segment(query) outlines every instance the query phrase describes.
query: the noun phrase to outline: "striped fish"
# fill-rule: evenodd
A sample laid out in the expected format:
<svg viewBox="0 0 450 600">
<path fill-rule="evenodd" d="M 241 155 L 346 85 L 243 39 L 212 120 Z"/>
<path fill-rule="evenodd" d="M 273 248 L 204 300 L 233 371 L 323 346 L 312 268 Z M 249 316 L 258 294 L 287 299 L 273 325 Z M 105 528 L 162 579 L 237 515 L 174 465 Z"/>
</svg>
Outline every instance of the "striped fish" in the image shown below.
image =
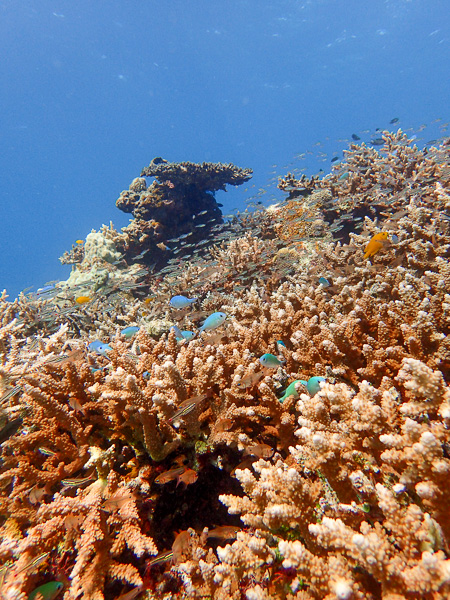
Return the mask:
<svg viewBox="0 0 450 600">
<path fill-rule="evenodd" d="M 79 487 L 91 481 L 95 480 L 94 472 L 93 472 L 89 474 L 89 475 L 82 478 L 70 478 L 61 480 L 61 483 L 66 487 Z"/>
<path fill-rule="evenodd" d="M 169 424 L 173 422 L 179 418 L 188 414 L 203 400 L 207 397 L 207 394 L 201 394 L 201 395 L 194 397 L 188 399 L 184 401 L 179 405 L 177 410 L 173 416 L 168 420 Z"/>
</svg>

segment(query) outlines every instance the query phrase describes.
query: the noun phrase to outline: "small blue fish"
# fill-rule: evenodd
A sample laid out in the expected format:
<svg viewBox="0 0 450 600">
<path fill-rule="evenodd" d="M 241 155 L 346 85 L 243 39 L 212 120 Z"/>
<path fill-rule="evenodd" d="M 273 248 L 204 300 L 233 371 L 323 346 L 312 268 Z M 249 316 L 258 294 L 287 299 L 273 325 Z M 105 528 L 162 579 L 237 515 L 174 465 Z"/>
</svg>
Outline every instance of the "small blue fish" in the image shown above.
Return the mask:
<svg viewBox="0 0 450 600">
<path fill-rule="evenodd" d="M 186 330 L 182 330 L 181 332 L 183 338 L 189 341 L 189 340 L 193 339 L 194 336 L 195 338 L 195 333 L 191 331 Z"/>
<path fill-rule="evenodd" d="M 267 354 L 262 355 L 259 360 L 262 365 L 267 368 L 278 368 L 278 367 L 283 365 L 286 361 L 282 361 L 272 354 L 269 353 L 265 353 Z"/>
<path fill-rule="evenodd" d="M 140 329 L 140 327 L 134 326 L 129 326 L 120 332 L 122 336 L 128 339 L 132 337 L 136 334 L 137 334 Z"/>
<path fill-rule="evenodd" d="M 112 350 L 112 347 L 110 345 L 106 344 L 101 344 L 101 345 L 97 347 L 96 352 L 101 355 L 107 357 L 107 353 Z"/>
<path fill-rule="evenodd" d="M 399 239 L 397 235 L 396 234 L 392 234 L 391 238 L 391 242 L 395 244 L 398 243 Z"/>
<path fill-rule="evenodd" d="M 182 309 L 188 306 L 197 301 L 197 298 L 194 298 L 190 299 L 184 296 L 180 295 L 175 295 L 177 296 L 173 296 L 170 300 L 169 303 L 173 308 L 178 309 Z"/>
<path fill-rule="evenodd" d="M 95 340 L 88 345 L 88 349 L 91 351 L 97 351 L 98 347 L 102 346 L 103 344 L 104 343 L 99 340 Z"/>
<path fill-rule="evenodd" d="M 220 326 L 224 323 L 227 317 L 226 313 L 220 312 L 215 312 L 208 317 L 203 324 L 199 329 L 199 332 L 205 331 L 209 331 L 215 329 Z"/>
<path fill-rule="evenodd" d="M 170 331 L 174 331 L 176 338 L 177 341 L 189 340 L 195 337 L 195 333 L 191 331 L 181 330 L 180 330 L 178 326 L 175 325 L 170 328 Z"/>
<path fill-rule="evenodd" d="M 56 289 L 54 285 L 48 285 L 38 289 L 36 293 L 38 295 L 42 295 L 49 291 Z"/>
<path fill-rule="evenodd" d="M 43 300 L 47 299 L 51 299 L 55 297 L 59 291 L 54 285 L 47 285 L 37 290 L 36 295 L 38 298 Z"/>
<path fill-rule="evenodd" d="M 323 377 L 317 376 L 312 376 L 308 381 L 306 385 L 308 391 L 311 396 L 313 396 L 318 392 L 319 392 L 321 388 L 320 383 L 325 381 L 327 380 Z"/>
<path fill-rule="evenodd" d="M 320 277 L 318 281 L 320 282 L 318 283 L 323 285 L 323 287 L 329 287 L 331 284 L 329 280 L 324 277 Z"/>
<path fill-rule="evenodd" d="M 176 340 L 178 341 L 182 341 L 184 338 L 182 331 L 180 330 L 178 326 L 175 325 L 171 327 L 170 328 L 169 332 L 171 332 L 175 333 Z"/>
<path fill-rule="evenodd" d="M 283 348 L 287 348 L 286 347 L 285 343 L 281 340 L 277 340 L 276 343 L 277 349 L 280 350 Z"/>
</svg>

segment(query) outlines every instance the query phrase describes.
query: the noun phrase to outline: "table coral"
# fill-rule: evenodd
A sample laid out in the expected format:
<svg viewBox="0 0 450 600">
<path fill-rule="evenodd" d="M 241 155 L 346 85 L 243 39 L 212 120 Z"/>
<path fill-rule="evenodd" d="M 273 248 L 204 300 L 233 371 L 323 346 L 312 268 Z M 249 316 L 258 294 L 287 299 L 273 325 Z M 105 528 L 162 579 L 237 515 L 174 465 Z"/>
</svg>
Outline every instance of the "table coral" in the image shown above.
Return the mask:
<svg viewBox="0 0 450 600">
<path fill-rule="evenodd" d="M 130 259 L 134 248 L 136 255 L 146 248 L 150 248 L 153 262 L 165 253 L 156 244 L 177 238 L 182 234 L 191 234 L 190 242 L 200 241 L 210 231 L 214 224 L 222 223 L 222 214 L 213 194 L 219 190 L 225 190 L 226 185 L 239 185 L 251 179 L 252 169 L 243 169 L 231 164 L 213 163 L 170 163 L 161 159 L 154 161 L 142 170 L 141 177 L 134 179 L 128 190 L 123 191 L 116 203 L 117 207 L 125 212 L 132 213 L 136 220 L 123 232 L 127 237 L 127 247 L 124 254 Z M 155 178 L 148 187 L 145 177 Z"/>
</svg>

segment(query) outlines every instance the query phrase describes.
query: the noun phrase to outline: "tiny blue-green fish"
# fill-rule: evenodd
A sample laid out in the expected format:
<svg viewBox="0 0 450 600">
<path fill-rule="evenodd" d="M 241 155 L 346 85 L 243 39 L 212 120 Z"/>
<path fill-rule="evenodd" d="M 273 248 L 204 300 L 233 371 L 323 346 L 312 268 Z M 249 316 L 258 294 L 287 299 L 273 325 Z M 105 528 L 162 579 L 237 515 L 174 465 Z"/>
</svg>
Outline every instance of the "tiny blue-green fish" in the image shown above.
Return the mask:
<svg viewBox="0 0 450 600">
<path fill-rule="evenodd" d="M 180 295 L 175 295 L 177 296 L 173 296 L 170 300 L 169 303 L 173 308 L 180 309 L 184 308 L 188 306 L 197 301 L 197 298 L 194 298 L 190 299 L 184 296 Z"/>
<path fill-rule="evenodd" d="M 304 380 L 295 380 L 288 386 L 284 392 L 282 397 L 278 399 L 282 404 L 289 396 L 293 396 L 296 400 L 299 396 L 299 394 L 295 387 L 297 383 L 300 383 L 307 387 L 307 382 Z"/>
<path fill-rule="evenodd" d="M 133 337 L 140 329 L 139 327 L 135 326 L 130 326 L 128 327 L 127 327 L 120 332 L 122 336 L 123 336 L 128 339 L 129 338 Z"/>
<path fill-rule="evenodd" d="M 99 345 L 96 350 L 97 353 L 102 355 L 106 357 L 108 352 L 113 349 L 112 348 L 110 345 L 104 343 L 104 344 Z"/>
<path fill-rule="evenodd" d="M 190 340 L 195 336 L 195 333 L 191 331 L 186 330 L 182 330 L 181 333 L 183 338 L 189 341 Z"/>
<path fill-rule="evenodd" d="M 144 371 L 142 374 L 143 378 L 145 379 L 149 379 L 150 377 L 150 373 L 148 371 Z"/>
<path fill-rule="evenodd" d="M 267 368 L 278 368 L 278 367 L 283 365 L 286 361 L 282 361 L 272 354 L 268 353 L 266 353 L 261 356 L 259 360 L 262 365 Z"/>
<path fill-rule="evenodd" d="M 281 347 L 286 348 L 286 347 L 285 343 L 281 340 L 277 340 L 276 343 L 277 348 Z"/>
<path fill-rule="evenodd" d="M 320 383 L 327 380 L 323 377 L 317 376 L 312 376 L 308 381 L 306 385 L 307 385 L 307 389 L 310 395 L 313 396 L 318 392 L 319 392 L 321 388 Z"/>
<path fill-rule="evenodd" d="M 199 332 L 212 330 L 215 329 L 224 323 L 227 317 L 226 313 L 220 312 L 216 312 L 207 317 L 207 318 L 199 329 Z"/>
<path fill-rule="evenodd" d="M 183 339 L 182 331 L 181 331 L 177 325 L 174 325 L 170 327 L 169 332 L 174 332 L 177 340 L 179 340 Z"/>
<path fill-rule="evenodd" d="M 51 581 L 40 586 L 34 589 L 28 596 L 28 600 L 34 600 L 39 593 L 44 600 L 52 600 L 57 597 L 59 593 L 63 588 L 63 583 L 56 581 Z"/>
<path fill-rule="evenodd" d="M 323 287 L 329 287 L 331 285 L 329 280 L 324 277 L 320 277 L 318 281 L 320 282 L 318 283 L 323 285 Z"/>
<path fill-rule="evenodd" d="M 399 239 L 397 235 L 395 234 L 394 233 L 391 237 L 391 242 L 395 244 L 398 243 Z"/>
<path fill-rule="evenodd" d="M 88 349 L 91 351 L 97 351 L 98 347 L 104 345 L 102 344 L 104 343 L 99 340 L 95 340 L 88 345 Z"/>
<path fill-rule="evenodd" d="M 177 341 L 189 340 L 188 341 L 194 337 L 195 337 L 195 333 L 191 331 L 181 330 L 180 330 L 178 326 L 175 325 L 170 328 L 170 331 L 174 331 L 176 338 Z"/>
</svg>

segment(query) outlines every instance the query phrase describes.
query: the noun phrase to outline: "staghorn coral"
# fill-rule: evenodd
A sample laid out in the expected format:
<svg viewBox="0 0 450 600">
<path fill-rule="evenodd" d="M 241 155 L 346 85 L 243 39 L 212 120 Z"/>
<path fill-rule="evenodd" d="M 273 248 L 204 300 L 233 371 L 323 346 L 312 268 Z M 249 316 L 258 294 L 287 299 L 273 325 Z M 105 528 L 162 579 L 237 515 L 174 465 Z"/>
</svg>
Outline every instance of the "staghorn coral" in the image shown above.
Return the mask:
<svg viewBox="0 0 450 600">
<path fill-rule="evenodd" d="M 427 412 L 428 406 L 409 401 L 399 402 L 399 394 L 387 389 L 383 392 L 365 384 L 356 396 L 340 384 L 326 384 L 312 400 L 302 393 L 298 404 L 300 429 L 296 433 L 301 443 L 290 449 L 291 459 L 275 458 L 273 463 L 261 460 L 253 464 L 254 475 L 248 469 L 235 471 L 246 496 L 224 495 L 220 497 L 232 514 L 239 514 L 246 525 L 255 528 L 257 536 L 276 537 L 284 569 L 295 569 L 296 577 L 302 577 L 311 598 L 335 597 L 390 598 L 397 594 L 407 598 L 421 597 L 446 598 L 450 589 L 450 561 L 446 558 L 448 534 L 448 502 L 442 477 L 448 477 L 450 460 L 443 455 L 442 444 L 449 436 L 438 414 L 448 410 L 448 389 L 444 386 L 440 373 L 433 373 L 419 361 L 406 358 L 397 380 L 404 385 L 403 390 L 414 390 L 413 398 L 430 394 L 429 403 L 435 402 L 435 413 Z M 406 416 L 411 409 L 412 402 L 417 417 L 427 414 L 429 419 L 416 421 Z M 282 539 L 288 531 L 296 541 Z M 398 450 L 382 451 L 385 444 Z M 292 573 L 286 571 L 286 578 L 292 578 Z"/>
<path fill-rule="evenodd" d="M 306 196 L 307 201 L 316 203 L 322 217 L 329 225 L 334 237 L 348 241 L 350 232 L 361 226 L 354 222 L 368 217 L 380 219 L 384 216 L 391 215 L 404 208 L 412 196 L 420 194 L 424 202 L 432 206 L 433 190 L 437 183 L 447 188 L 449 184 L 448 159 L 448 139 L 443 140 L 440 146 L 419 150 L 406 135 L 399 129 L 397 133 L 383 132 L 384 145 L 377 150 L 363 144 L 359 146 L 352 143 L 349 150 L 344 151 L 344 160 L 337 166 L 333 168 L 333 172 L 319 181 L 313 178 L 309 181 L 303 177 L 297 181 L 291 174 L 280 181 L 278 187 L 289 193 L 289 199 Z"/>
<path fill-rule="evenodd" d="M 57 545 L 74 556 L 74 566 L 68 575 L 71 580 L 70 590 L 65 597 L 76 599 L 80 594 L 88 598 L 103 598 L 103 590 L 108 580 L 118 580 L 135 585 L 142 585 L 142 580 L 137 569 L 129 563 L 121 563 L 118 559 L 126 547 L 139 558 L 145 553 L 157 554 L 157 550 L 152 540 L 141 533 L 138 514 L 133 496 L 123 488 L 118 488 L 115 476 L 106 479 L 99 479 L 74 497 L 65 497 L 56 493 L 52 502 L 42 505 L 37 512 L 36 518 L 37 524 L 29 529 L 26 537 L 17 540 L 14 550 L 20 557 L 8 572 L 2 590 L 7 589 L 9 594 L 19 594 L 25 587 L 27 571 L 26 567 L 35 556 L 37 550 L 51 551 Z M 12 549 L 10 543 L 8 550 Z"/>
<path fill-rule="evenodd" d="M 84 258 L 85 254 L 85 250 L 84 245 L 71 244 L 73 245 L 70 251 L 66 251 L 59 259 L 62 264 L 77 264 L 82 262 Z"/>
<path fill-rule="evenodd" d="M 450 246 L 448 181 L 439 163 L 449 153 L 446 142 L 422 158 L 401 136 L 393 135 L 384 154 L 353 147 L 347 161 L 358 163 L 361 191 L 355 212 L 380 193 L 371 180 L 383 177 L 395 151 L 403 160 L 391 211 L 384 195 L 385 214 L 368 212 L 358 233 L 349 232 L 347 241 L 332 242 L 328 231 L 308 231 L 308 218 L 325 215 L 332 193 L 339 211 L 356 219 L 346 177 L 333 186 L 318 181 L 311 196 L 237 218 L 223 229 L 211 249 L 202 245 L 191 263 L 177 260 L 155 272 L 95 258 L 110 280 L 98 288 L 90 303 L 75 307 L 74 298 L 80 288 L 57 289 L 51 299 L 23 296 L 11 303 L 0 298 L 0 346 L 2 461 L 0 465 L 0 569 L 1 595 L 22 597 L 49 579 L 64 581 L 66 598 L 115 598 L 135 587 L 149 598 L 308 598 L 385 600 L 446 598 L 449 592 L 448 499 L 445 489 L 449 463 L 449 334 L 448 255 Z M 312 398 L 300 384 L 297 398 L 278 399 L 290 382 L 320 374 L 327 380 Z M 363 260 L 365 244 L 380 228 L 398 236 L 370 260 Z M 199 322 L 218 309 L 229 317 L 218 331 L 198 333 Z M 198 296 L 198 304 L 186 310 L 173 310 L 167 300 L 179 293 Z M 270 351 L 286 361 L 277 369 L 263 369 L 257 357 Z M 126 235 L 104 227 L 101 234 L 117 248 L 126 243 Z M 167 331 L 173 323 L 196 334 L 189 342 Z M 111 347 L 103 356 L 88 347 L 96 337 Z M 120 333 L 127 324 L 141 328 L 130 340 Z M 135 181 L 136 193 L 145 192 L 143 182 Z M 217 539 L 207 533 L 213 527 L 221 531 Z"/>
</svg>

